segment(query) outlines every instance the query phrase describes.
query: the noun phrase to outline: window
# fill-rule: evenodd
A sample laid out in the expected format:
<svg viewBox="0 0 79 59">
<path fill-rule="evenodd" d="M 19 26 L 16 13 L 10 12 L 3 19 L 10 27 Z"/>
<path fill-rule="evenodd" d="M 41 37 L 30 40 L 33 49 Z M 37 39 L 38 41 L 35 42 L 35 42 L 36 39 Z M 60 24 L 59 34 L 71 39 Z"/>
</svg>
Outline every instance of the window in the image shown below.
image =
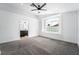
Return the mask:
<svg viewBox="0 0 79 59">
<path fill-rule="evenodd" d="M 42 30 L 43 32 L 52 33 L 60 33 L 61 31 L 61 26 L 60 15 L 56 15 L 54 16 L 48 17 L 43 19 L 42 22 Z"/>
</svg>

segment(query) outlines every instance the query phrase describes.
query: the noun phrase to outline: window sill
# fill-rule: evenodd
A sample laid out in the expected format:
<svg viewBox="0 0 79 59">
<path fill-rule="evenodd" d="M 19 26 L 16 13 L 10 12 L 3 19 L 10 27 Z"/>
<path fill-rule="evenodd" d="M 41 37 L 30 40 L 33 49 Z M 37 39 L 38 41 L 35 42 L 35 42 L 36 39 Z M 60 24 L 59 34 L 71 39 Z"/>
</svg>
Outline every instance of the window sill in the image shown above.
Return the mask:
<svg viewBox="0 0 79 59">
<path fill-rule="evenodd" d="M 43 33 L 54 34 L 61 34 L 61 32 L 53 32 L 43 31 Z"/>
</svg>

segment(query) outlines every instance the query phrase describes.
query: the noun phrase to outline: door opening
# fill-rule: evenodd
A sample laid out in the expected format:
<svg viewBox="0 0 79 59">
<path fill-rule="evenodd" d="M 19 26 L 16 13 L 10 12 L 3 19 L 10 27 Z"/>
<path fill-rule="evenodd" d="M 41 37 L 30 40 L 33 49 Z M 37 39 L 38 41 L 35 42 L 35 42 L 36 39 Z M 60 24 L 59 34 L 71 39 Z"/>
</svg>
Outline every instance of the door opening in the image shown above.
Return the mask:
<svg viewBox="0 0 79 59">
<path fill-rule="evenodd" d="M 28 36 L 28 20 L 22 20 L 20 23 L 20 37 L 23 37 Z"/>
</svg>

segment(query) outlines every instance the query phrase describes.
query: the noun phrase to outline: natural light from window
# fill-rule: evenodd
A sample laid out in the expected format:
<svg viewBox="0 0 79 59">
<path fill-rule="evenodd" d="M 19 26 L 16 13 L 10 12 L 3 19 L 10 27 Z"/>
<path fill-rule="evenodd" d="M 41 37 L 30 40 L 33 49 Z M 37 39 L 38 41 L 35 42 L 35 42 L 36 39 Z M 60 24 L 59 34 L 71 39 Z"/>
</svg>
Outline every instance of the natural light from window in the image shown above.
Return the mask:
<svg viewBox="0 0 79 59">
<path fill-rule="evenodd" d="M 54 16 L 48 17 L 43 19 L 42 22 L 42 31 L 48 33 L 58 33 L 58 34 L 62 31 L 60 30 L 61 28 L 61 22 L 60 15 L 56 15 Z"/>
</svg>

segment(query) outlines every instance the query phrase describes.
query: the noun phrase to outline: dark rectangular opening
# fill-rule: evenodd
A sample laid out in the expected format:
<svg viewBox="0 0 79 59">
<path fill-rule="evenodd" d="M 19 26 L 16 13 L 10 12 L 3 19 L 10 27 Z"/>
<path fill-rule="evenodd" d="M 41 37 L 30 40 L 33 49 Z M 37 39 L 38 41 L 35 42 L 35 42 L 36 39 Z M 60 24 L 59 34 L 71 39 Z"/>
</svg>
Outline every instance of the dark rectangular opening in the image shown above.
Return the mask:
<svg viewBox="0 0 79 59">
<path fill-rule="evenodd" d="M 21 30 L 20 33 L 20 37 L 28 36 L 28 31 L 26 30 Z"/>
</svg>

